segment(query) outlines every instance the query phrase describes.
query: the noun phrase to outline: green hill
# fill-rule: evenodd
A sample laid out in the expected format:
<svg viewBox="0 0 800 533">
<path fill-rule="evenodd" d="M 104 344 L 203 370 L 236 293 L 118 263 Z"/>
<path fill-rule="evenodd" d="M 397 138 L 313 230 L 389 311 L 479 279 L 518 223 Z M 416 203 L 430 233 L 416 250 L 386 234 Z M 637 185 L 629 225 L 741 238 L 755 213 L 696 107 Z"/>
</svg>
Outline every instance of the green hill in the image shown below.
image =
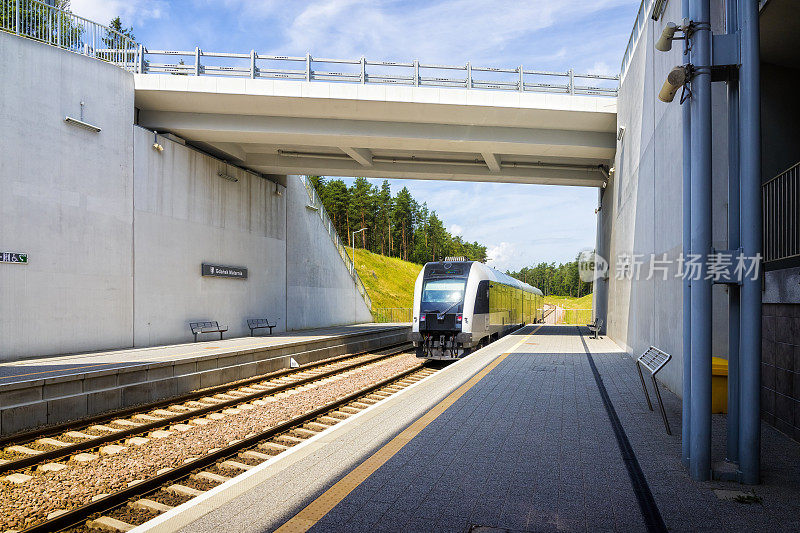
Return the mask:
<svg viewBox="0 0 800 533">
<path fill-rule="evenodd" d="M 574 298 L 576 297 L 549 295 L 544 297 L 544 303 L 560 306 L 565 309 L 592 309 L 592 293 L 591 293 L 580 298 Z"/>
<path fill-rule="evenodd" d="M 356 269 L 372 300 L 373 312 L 377 309 L 394 308 L 412 309 L 413 303 L 413 293 L 415 280 L 423 265 L 421 265 L 356 248 L 355 253 Z"/>
<path fill-rule="evenodd" d="M 410 310 L 413 306 L 413 293 L 415 280 L 422 268 L 422 265 L 356 248 L 355 253 L 356 269 L 372 300 L 372 310 L 375 315 L 375 319 L 379 321 L 411 321 L 410 311 L 398 311 L 404 309 Z M 565 296 L 545 296 L 544 303 L 553 304 L 566 309 L 592 309 L 592 293 L 580 298 Z M 376 310 L 395 309 L 394 314 L 384 311 L 379 315 Z"/>
</svg>

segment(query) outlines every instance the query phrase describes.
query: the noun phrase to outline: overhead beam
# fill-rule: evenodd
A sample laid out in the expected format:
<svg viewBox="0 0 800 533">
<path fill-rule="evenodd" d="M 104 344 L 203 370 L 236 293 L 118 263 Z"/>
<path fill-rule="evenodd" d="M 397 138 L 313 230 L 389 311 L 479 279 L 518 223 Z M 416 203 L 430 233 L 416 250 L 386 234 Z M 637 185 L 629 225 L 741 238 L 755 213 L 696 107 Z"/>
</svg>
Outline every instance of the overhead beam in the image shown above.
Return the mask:
<svg viewBox="0 0 800 533">
<path fill-rule="evenodd" d="M 382 162 L 374 161 L 372 167 L 363 167 L 354 160 L 343 157 L 336 158 L 306 157 L 289 157 L 276 154 L 248 154 L 245 165 L 265 173 L 288 174 L 322 174 L 332 176 L 351 176 L 468 181 L 586 186 L 601 187 L 605 180 L 600 172 L 590 169 L 527 168 L 501 167 L 500 172 L 492 173 L 482 164 L 472 165 L 437 163 Z"/>
<path fill-rule="evenodd" d="M 482 152 L 483 158 L 486 164 L 492 172 L 496 173 L 500 172 L 501 168 L 501 163 L 500 158 L 498 155 L 491 152 Z"/>
<path fill-rule="evenodd" d="M 372 153 L 369 149 L 363 148 L 340 147 L 345 153 L 364 167 L 373 167 L 373 157 Z"/>
<path fill-rule="evenodd" d="M 290 144 L 338 149 L 343 146 L 355 146 L 371 150 L 420 150 L 480 154 L 484 151 L 514 155 L 597 158 L 610 159 L 615 154 L 616 138 L 613 133 L 605 132 L 563 130 L 494 126 L 463 126 L 444 124 L 412 123 L 394 123 L 375 121 L 323 119 L 149 111 L 141 110 L 139 116 L 140 125 L 148 128 L 178 133 L 188 139 L 210 142 L 258 143 L 281 145 Z"/>
<path fill-rule="evenodd" d="M 219 142 L 205 142 L 208 146 L 224 154 L 230 158 L 241 162 L 245 160 L 247 155 L 241 145 L 235 143 Z"/>
</svg>

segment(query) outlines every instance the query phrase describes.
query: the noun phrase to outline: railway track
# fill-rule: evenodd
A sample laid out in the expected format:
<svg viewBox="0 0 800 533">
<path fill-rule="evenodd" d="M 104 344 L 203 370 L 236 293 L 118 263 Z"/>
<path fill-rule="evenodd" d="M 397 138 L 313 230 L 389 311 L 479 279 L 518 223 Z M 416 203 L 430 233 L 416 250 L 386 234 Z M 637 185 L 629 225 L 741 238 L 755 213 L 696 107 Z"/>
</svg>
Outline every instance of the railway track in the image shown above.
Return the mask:
<svg viewBox="0 0 800 533">
<path fill-rule="evenodd" d="M 33 431 L 3 439 L 0 443 L 4 447 L 0 454 L 0 475 L 29 468 L 40 467 L 66 457 L 74 457 L 93 449 L 101 450 L 104 445 L 145 434 L 205 415 L 217 413 L 257 399 L 316 382 L 343 372 L 364 366 L 396 355 L 408 347 L 407 342 L 373 353 L 349 354 L 317 362 L 293 369 L 287 369 L 189 393 L 178 397 L 111 413 L 75 421 L 39 431 Z M 89 459 L 88 454 L 77 459 Z"/>
<path fill-rule="evenodd" d="M 190 499 L 279 454 L 432 374 L 438 370 L 416 363 L 410 367 L 334 400 L 300 413 L 288 420 L 252 434 L 173 467 L 161 469 L 153 475 L 129 484 L 125 487 L 112 493 L 95 495 L 90 503 L 68 510 L 52 512 L 47 519 L 23 530 L 29 532 L 99 529 L 107 531 L 127 531 Z"/>
</svg>

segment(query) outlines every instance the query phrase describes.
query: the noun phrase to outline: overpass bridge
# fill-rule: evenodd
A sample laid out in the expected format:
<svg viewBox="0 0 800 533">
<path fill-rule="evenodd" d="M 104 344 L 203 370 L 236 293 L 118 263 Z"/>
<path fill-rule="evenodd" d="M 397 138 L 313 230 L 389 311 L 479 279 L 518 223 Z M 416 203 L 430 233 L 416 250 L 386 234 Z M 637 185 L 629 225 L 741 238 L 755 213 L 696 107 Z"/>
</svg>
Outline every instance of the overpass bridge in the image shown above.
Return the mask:
<svg viewBox="0 0 800 533">
<path fill-rule="evenodd" d="M 616 77 L 510 69 L 425 65 L 418 62 L 400 63 L 284 57 L 221 53 L 148 51 L 141 47 L 135 52 L 137 60 L 127 67 L 135 71 L 135 97 L 139 125 L 160 132 L 170 132 L 207 151 L 252 170 L 269 174 L 310 174 L 594 186 L 603 186 L 616 149 Z M 357 72 L 333 72 L 313 68 L 333 63 L 357 67 Z M 303 61 L 306 70 L 262 67 L 260 63 L 287 63 Z M 186 56 L 191 63 L 155 63 L 146 58 Z M 454 77 L 422 76 L 425 70 L 462 72 Z M 249 59 L 250 66 L 223 66 L 225 61 Z M 596 86 L 576 85 L 575 78 L 596 80 Z M 494 77 L 490 82 L 473 78 L 478 71 Z M 401 74 L 386 74 L 386 68 L 401 69 Z M 200 64 L 208 56 L 217 64 Z"/>
</svg>

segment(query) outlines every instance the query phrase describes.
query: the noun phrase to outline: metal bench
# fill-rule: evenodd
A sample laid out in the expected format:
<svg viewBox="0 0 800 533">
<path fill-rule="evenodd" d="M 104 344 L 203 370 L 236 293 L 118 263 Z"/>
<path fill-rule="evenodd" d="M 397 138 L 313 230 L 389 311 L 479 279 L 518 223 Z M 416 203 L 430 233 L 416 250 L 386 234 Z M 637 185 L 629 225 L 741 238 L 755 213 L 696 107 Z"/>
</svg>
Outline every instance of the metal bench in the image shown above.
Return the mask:
<svg viewBox="0 0 800 533">
<path fill-rule="evenodd" d="M 643 367 L 650 371 L 653 385 L 657 398 L 665 427 L 668 435 L 672 435 L 666 413 L 655 375 L 659 371 L 671 360 L 671 355 L 651 346 L 636 361 L 637 368 L 643 388 L 649 409 L 653 411 L 652 405 L 642 372 L 641 367 Z"/>
<path fill-rule="evenodd" d="M 596 317 L 593 321 L 587 325 L 591 333 L 590 338 L 598 339 L 599 333 L 603 326 L 603 322 L 602 318 Z"/>
<path fill-rule="evenodd" d="M 201 322 L 191 322 L 189 325 L 194 337 L 194 342 L 197 342 L 197 336 L 201 333 L 220 333 L 220 340 L 222 340 L 224 332 L 228 331 L 228 326 L 220 326 L 217 321 L 203 321 Z"/>
<path fill-rule="evenodd" d="M 247 322 L 249 328 L 251 332 L 251 336 L 254 336 L 254 330 L 264 328 L 269 328 L 269 335 L 272 335 L 273 328 L 277 326 L 277 322 L 271 324 L 267 318 L 260 319 L 248 319 Z"/>
</svg>

